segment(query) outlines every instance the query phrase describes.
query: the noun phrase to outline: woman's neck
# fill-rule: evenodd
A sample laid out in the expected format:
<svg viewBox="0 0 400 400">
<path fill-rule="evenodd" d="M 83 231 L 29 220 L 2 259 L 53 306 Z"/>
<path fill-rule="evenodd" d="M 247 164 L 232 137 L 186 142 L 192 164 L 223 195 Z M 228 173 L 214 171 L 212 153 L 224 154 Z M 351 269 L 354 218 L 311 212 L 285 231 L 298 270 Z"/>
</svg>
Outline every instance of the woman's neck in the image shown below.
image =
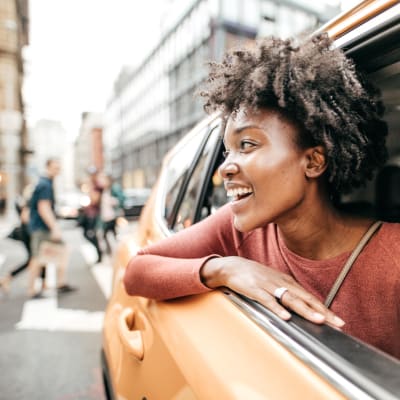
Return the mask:
<svg viewBox="0 0 400 400">
<path fill-rule="evenodd" d="M 312 207 L 306 207 L 302 213 L 297 213 L 297 217 L 282 221 L 277 222 L 280 235 L 288 249 L 305 258 L 320 260 L 334 257 L 348 251 L 352 251 L 364 234 L 372 222 L 371 220 L 359 218 L 343 214 L 337 211 L 329 202 L 324 201 L 313 203 Z"/>
</svg>

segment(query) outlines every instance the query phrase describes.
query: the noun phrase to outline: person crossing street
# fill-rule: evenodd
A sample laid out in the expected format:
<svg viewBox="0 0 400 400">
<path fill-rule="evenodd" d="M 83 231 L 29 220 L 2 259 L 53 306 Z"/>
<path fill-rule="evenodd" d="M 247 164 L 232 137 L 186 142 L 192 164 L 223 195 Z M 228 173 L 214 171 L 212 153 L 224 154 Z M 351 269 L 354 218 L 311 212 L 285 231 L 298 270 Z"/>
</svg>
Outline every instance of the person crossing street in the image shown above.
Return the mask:
<svg viewBox="0 0 400 400">
<path fill-rule="evenodd" d="M 31 257 L 28 268 L 30 272 L 28 290 L 28 295 L 34 298 L 40 298 L 42 294 L 41 291 L 35 291 L 35 281 L 39 273 L 41 262 L 40 252 L 42 251 L 44 242 L 49 242 L 63 244 L 62 237 L 62 232 L 56 219 L 55 210 L 55 199 L 53 185 L 54 178 L 60 173 L 60 163 L 58 159 L 51 158 L 46 161 L 46 172 L 45 176 L 41 177 L 33 192 L 30 204 L 30 216 L 29 227 L 31 231 Z M 76 288 L 66 283 L 66 268 L 68 264 L 69 256 L 65 244 L 63 250 L 57 260 L 57 293 L 68 293 L 76 290 Z"/>
</svg>

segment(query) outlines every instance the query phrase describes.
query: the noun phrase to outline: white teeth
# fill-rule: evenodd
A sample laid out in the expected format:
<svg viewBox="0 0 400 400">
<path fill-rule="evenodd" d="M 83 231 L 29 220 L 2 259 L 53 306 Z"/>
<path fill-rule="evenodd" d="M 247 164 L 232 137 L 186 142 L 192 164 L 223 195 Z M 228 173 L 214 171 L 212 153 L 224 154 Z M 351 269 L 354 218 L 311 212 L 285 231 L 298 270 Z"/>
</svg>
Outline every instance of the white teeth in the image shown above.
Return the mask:
<svg viewBox="0 0 400 400">
<path fill-rule="evenodd" d="M 249 188 L 242 187 L 240 188 L 231 189 L 227 190 L 227 196 L 230 197 L 236 198 L 245 194 L 252 193 L 254 192 Z"/>
</svg>

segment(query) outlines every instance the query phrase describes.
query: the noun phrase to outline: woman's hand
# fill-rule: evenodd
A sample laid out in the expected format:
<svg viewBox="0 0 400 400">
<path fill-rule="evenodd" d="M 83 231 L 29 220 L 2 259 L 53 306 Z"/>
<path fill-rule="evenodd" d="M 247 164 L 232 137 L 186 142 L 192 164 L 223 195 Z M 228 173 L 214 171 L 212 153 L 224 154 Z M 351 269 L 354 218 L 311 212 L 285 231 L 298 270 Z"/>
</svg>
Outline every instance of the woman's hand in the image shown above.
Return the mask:
<svg viewBox="0 0 400 400">
<path fill-rule="evenodd" d="M 232 290 L 258 302 L 283 319 L 288 320 L 291 316 L 287 309 L 292 310 L 309 321 L 319 324 L 325 323 L 333 326 L 339 328 L 344 325 L 344 321 L 339 318 L 314 296 L 304 289 L 290 276 L 261 264 L 241 257 L 233 256 L 229 257 L 213 258 L 207 261 L 200 270 L 200 276 L 205 285 L 211 288 L 223 287 L 227 287 Z M 280 304 L 273 294 L 276 289 L 283 287 L 288 288 L 281 297 Z"/>
</svg>

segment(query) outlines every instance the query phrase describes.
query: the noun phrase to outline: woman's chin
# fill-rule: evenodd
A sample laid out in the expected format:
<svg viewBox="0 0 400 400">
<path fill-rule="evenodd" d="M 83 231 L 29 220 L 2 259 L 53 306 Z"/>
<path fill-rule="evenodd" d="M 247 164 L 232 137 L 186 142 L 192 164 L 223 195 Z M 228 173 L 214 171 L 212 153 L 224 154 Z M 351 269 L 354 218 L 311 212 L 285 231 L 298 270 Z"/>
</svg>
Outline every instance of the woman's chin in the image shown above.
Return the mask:
<svg viewBox="0 0 400 400">
<path fill-rule="evenodd" d="M 254 229 L 256 227 L 249 223 L 248 219 L 241 217 L 235 215 L 234 218 L 233 223 L 236 230 L 243 233 L 248 232 Z"/>
<path fill-rule="evenodd" d="M 244 233 L 260 228 L 264 227 L 273 221 L 267 219 L 253 218 L 253 220 L 250 216 L 240 215 L 234 214 L 233 219 L 234 228 L 240 232 Z"/>
</svg>

